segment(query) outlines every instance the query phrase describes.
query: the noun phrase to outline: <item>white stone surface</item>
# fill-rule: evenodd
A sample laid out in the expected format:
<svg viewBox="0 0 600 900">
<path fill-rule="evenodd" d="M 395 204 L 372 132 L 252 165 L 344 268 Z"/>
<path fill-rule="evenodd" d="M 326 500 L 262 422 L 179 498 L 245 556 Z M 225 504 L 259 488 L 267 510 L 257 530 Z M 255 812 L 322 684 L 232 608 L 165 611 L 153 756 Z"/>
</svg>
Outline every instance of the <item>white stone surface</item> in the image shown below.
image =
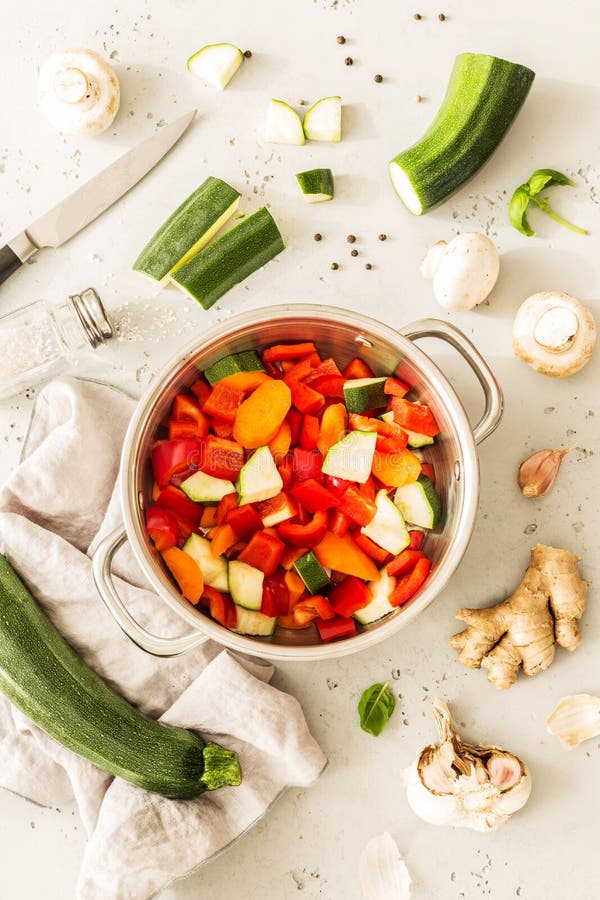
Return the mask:
<svg viewBox="0 0 600 900">
<path fill-rule="evenodd" d="M 202 871 L 165 892 L 164 898 L 359 900 L 358 854 L 370 837 L 388 829 L 396 839 L 412 874 L 416 900 L 477 900 L 481 897 L 594 900 L 598 895 L 599 743 L 594 740 L 568 753 L 545 730 L 545 719 L 561 695 L 600 689 L 598 592 L 592 583 L 582 646 L 573 657 L 560 650 L 551 671 L 500 694 L 487 685 L 484 674 L 463 669 L 447 646 L 457 608 L 501 599 L 518 583 L 535 540 L 572 548 L 584 557 L 584 575 L 597 583 L 599 355 L 581 375 L 564 382 L 548 381 L 511 357 L 511 322 L 520 301 L 535 291 L 558 287 L 589 301 L 600 318 L 597 232 L 600 228 L 600 95 L 598 82 L 598 8 L 594 0 L 527 0 L 392 3 L 387 0 L 304 0 L 211 3 L 186 0 L 106 3 L 31 0 L 5 5 L 2 22 L 0 176 L 0 229 L 4 241 L 127 148 L 194 105 L 199 119 L 178 147 L 138 188 L 60 251 L 47 251 L 0 288 L 0 307 L 6 311 L 38 297 L 53 299 L 94 284 L 115 316 L 133 327 L 111 346 L 81 359 L 75 371 L 141 392 L 157 368 L 207 325 L 250 307 L 303 298 L 369 312 L 392 324 L 442 313 L 417 268 L 426 246 L 461 230 L 487 230 L 502 252 L 501 276 L 488 306 L 449 318 L 473 338 L 495 368 L 507 395 L 502 427 L 481 448 L 482 491 L 479 520 L 468 552 L 446 593 L 409 629 L 363 655 L 315 665 L 279 664 L 275 683 L 297 695 L 331 763 L 313 790 L 289 791 L 255 829 Z M 429 216 L 416 220 L 405 211 L 387 181 L 386 162 L 424 130 L 439 105 L 454 56 L 464 50 L 491 52 L 528 64 L 539 73 L 523 113 L 491 163 L 461 192 Z M 155 226 L 209 173 L 223 177 L 242 189 L 244 211 L 269 203 L 289 245 L 284 254 L 205 313 L 175 292 L 157 292 L 130 271 L 131 263 Z M 507 746 L 529 761 L 535 785 L 528 807 L 501 830 L 489 836 L 437 829 L 415 819 L 404 799 L 399 772 L 434 735 L 430 700 L 439 692 L 449 701 L 467 737 Z M 72 895 L 85 839 L 73 809 L 43 810 L 5 793 L 0 798 L 2 897 L 61 900 Z M 122 82 L 122 108 L 110 132 L 94 140 L 62 139 L 35 110 L 36 67 L 47 53 L 73 46 L 90 46 L 110 57 Z M 339 145 L 276 146 L 263 144 L 260 134 L 269 97 L 295 102 L 338 93 L 344 98 L 344 141 Z M 531 214 L 540 236 L 527 240 L 507 225 L 507 197 L 534 169 L 549 166 L 572 174 L 578 186 L 553 191 L 557 209 L 593 232 L 586 238 L 566 232 L 540 214 Z M 187 74 L 184 61 L 199 45 L 228 40 L 254 52 L 224 93 L 217 93 Z M 538 502 L 523 499 L 516 488 L 515 467 L 531 450 L 576 444 L 551 495 Z M 389 727 L 378 740 L 360 731 L 355 705 L 364 687 L 387 678 L 401 699 Z M 1 477 L 16 464 L 31 405 L 32 391 L 0 405 Z M 336 176 L 336 200 L 307 207 L 292 174 L 317 165 L 331 165 Z M 480 396 L 464 365 L 443 354 L 443 362 L 476 417 Z M 360 256 L 352 260 L 345 235 L 355 232 Z"/>
</svg>

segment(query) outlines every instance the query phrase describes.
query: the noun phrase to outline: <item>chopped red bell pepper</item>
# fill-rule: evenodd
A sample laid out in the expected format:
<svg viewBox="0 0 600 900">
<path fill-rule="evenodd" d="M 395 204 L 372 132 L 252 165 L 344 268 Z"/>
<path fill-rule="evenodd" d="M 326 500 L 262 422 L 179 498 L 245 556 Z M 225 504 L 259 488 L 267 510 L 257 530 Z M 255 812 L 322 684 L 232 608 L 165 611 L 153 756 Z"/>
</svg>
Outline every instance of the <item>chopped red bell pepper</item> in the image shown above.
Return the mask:
<svg viewBox="0 0 600 900">
<path fill-rule="evenodd" d="M 324 475 L 323 481 L 327 488 L 337 494 L 342 494 L 346 492 L 348 488 L 354 485 L 354 483 L 348 480 L 334 476 Z"/>
<path fill-rule="evenodd" d="M 431 463 L 426 462 L 422 462 L 421 467 L 421 474 L 425 475 L 429 478 L 435 488 L 436 479 L 434 467 Z"/>
<path fill-rule="evenodd" d="M 313 414 L 319 411 L 322 407 L 324 403 L 324 396 L 300 381 L 291 381 L 289 385 L 291 393 L 292 404 L 303 414 Z"/>
<path fill-rule="evenodd" d="M 344 399 L 343 386 L 346 380 L 342 375 L 326 374 L 310 380 L 310 387 L 329 398 Z"/>
<path fill-rule="evenodd" d="M 292 407 L 287 413 L 286 420 L 290 427 L 291 445 L 294 446 L 299 442 L 303 418 L 301 413 Z"/>
<path fill-rule="evenodd" d="M 192 439 L 178 439 L 159 442 L 152 449 L 152 466 L 155 479 L 161 488 L 165 488 L 174 474 L 189 469 L 197 468 L 203 453 L 204 444 L 200 440 Z"/>
<path fill-rule="evenodd" d="M 244 454 L 243 449 L 240 445 L 233 441 L 210 435 L 202 441 L 202 450 L 198 462 L 200 470 L 215 477 L 235 481 L 244 463 Z"/>
<path fill-rule="evenodd" d="M 417 530 L 410 530 L 409 533 L 411 543 L 410 544 L 410 549 L 415 550 L 419 550 L 422 544 L 424 536 L 424 532 Z"/>
<path fill-rule="evenodd" d="M 296 516 L 298 512 L 298 507 L 294 499 L 283 491 L 273 497 L 256 503 L 255 508 L 264 525 L 274 525 L 292 518 Z"/>
<path fill-rule="evenodd" d="M 273 535 L 262 530 L 255 533 L 240 554 L 238 559 L 264 572 L 265 575 L 272 575 L 279 566 L 285 547 L 284 543 Z M 280 528 L 284 527 L 287 523 L 283 523 Z"/>
<path fill-rule="evenodd" d="M 293 451 L 293 480 L 295 483 L 313 478 L 319 481 L 323 479 L 322 470 L 323 456 L 316 451 L 307 451 L 299 447 L 295 447 Z"/>
<path fill-rule="evenodd" d="M 287 367 L 282 364 L 282 367 L 285 373 L 283 380 L 288 384 L 295 380 L 302 381 L 311 371 L 313 367 L 313 355 L 304 357 L 295 363 L 290 362 Z"/>
<path fill-rule="evenodd" d="M 345 617 L 350 617 L 358 610 L 365 607 L 369 603 L 371 598 L 369 590 L 365 582 L 353 575 L 347 575 L 347 577 L 332 589 L 328 592 L 328 598 L 336 614 Z"/>
<path fill-rule="evenodd" d="M 428 576 L 431 566 L 431 562 L 428 558 L 423 556 L 416 563 L 413 568 L 397 580 L 396 585 L 390 596 L 389 601 L 393 606 L 399 606 L 408 601 L 421 588 Z"/>
<path fill-rule="evenodd" d="M 395 396 L 402 398 L 410 391 L 410 387 L 397 378 L 392 377 L 388 377 L 384 384 L 384 394 Z"/>
<path fill-rule="evenodd" d="M 229 512 L 237 508 L 238 508 L 238 498 L 236 493 L 232 492 L 222 497 L 217 506 L 216 518 L 217 526 L 228 522 L 228 516 Z"/>
<path fill-rule="evenodd" d="M 293 617 L 297 625 L 307 625 L 318 618 L 325 620 L 329 620 L 335 618 L 335 613 L 328 599 L 321 595 L 314 595 L 298 601 L 293 609 Z"/>
<path fill-rule="evenodd" d="M 356 357 L 348 363 L 348 364 L 343 370 L 343 374 L 346 379 L 356 379 L 374 377 L 374 373 L 370 367 L 362 360 L 360 358 Z"/>
<path fill-rule="evenodd" d="M 319 420 L 316 416 L 310 415 L 304 415 L 300 435 L 300 444 L 303 449 L 308 450 L 312 450 L 317 448 L 320 431 L 320 425 Z"/>
<path fill-rule="evenodd" d="M 339 510 L 355 522 L 362 526 L 368 525 L 375 516 L 377 509 L 375 502 L 362 494 L 353 484 L 339 497 Z"/>
<path fill-rule="evenodd" d="M 314 343 L 309 342 L 287 345 L 275 345 L 266 349 L 263 353 L 263 362 L 280 362 L 284 360 L 297 359 L 317 352 Z"/>
<path fill-rule="evenodd" d="M 199 406 L 195 399 L 189 395 L 185 394 L 177 394 L 174 399 L 171 411 L 171 420 L 182 422 L 196 422 L 203 435 L 208 434 L 209 426 L 208 421 L 201 411 Z"/>
<path fill-rule="evenodd" d="M 197 531 L 198 526 L 180 516 L 176 516 L 178 527 L 178 538 L 177 543 L 178 547 L 182 548 L 192 533 Z"/>
<path fill-rule="evenodd" d="M 167 509 L 154 505 L 146 509 L 146 529 L 157 550 L 162 551 L 174 547 L 177 543 L 179 535 L 179 528 L 177 520 L 173 512 Z"/>
<path fill-rule="evenodd" d="M 397 436 L 389 437 L 378 434 L 376 442 L 376 451 L 390 454 L 399 453 L 407 447 L 408 439 L 408 434 L 404 431 L 400 430 L 400 432 Z"/>
<path fill-rule="evenodd" d="M 228 595 L 224 594 L 212 587 L 205 585 L 201 599 L 208 600 L 209 608 L 211 617 L 225 627 L 230 628 L 235 628 L 237 624 L 237 612 L 236 607 L 233 601 Z"/>
<path fill-rule="evenodd" d="M 180 489 L 172 485 L 167 485 L 160 493 L 155 502 L 157 506 L 168 509 L 180 517 L 195 525 L 199 523 L 202 515 L 203 509 L 202 505 L 193 501 Z"/>
<path fill-rule="evenodd" d="M 293 454 L 288 452 L 277 468 L 283 483 L 283 490 L 288 491 L 291 489 L 293 482 Z"/>
<path fill-rule="evenodd" d="M 407 430 L 434 437 L 441 432 L 433 414 L 428 406 L 424 404 L 414 403 L 405 399 L 397 397 L 392 397 L 391 404 L 395 422 Z"/>
<path fill-rule="evenodd" d="M 380 435 L 391 437 L 397 437 L 405 433 L 399 425 L 395 423 L 390 423 L 375 417 L 371 418 L 364 415 L 349 413 L 349 424 L 351 429 L 370 432 L 376 432 Z"/>
<path fill-rule="evenodd" d="M 300 546 L 308 548 L 312 548 L 322 540 L 327 530 L 328 521 L 326 512 L 321 511 L 315 513 L 311 521 L 306 524 L 298 524 L 289 522 L 285 522 L 278 526 L 278 533 L 282 540 L 295 546 Z"/>
<path fill-rule="evenodd" d="M 305 382 L 311 385 L 313 381 L 323 376 L 333 375 L 338 377 L 342 375 L 334 359 L 329 357 L 320 362 L 319 365 L 312 369 L 311 373 L 306 377 Z"/>
<path fill-rule="evenodd" d="M 204 437 L 208 432 L 208 427 L 199 426 L 198 422 L 169 420 L 168 427 L 168 436 L 169 440 L 175 440 L 185 438 L 190 438 L 192 439 Z"/>
<path fill-rule="evenodd" d="M 226 520 L 227 524 L 231 525 L 237 537 L 241 540 L 248 541 L 254 533 L 262 529 L 262 520 L 254 508 L 249 504 L 244 504 L 240 506 L 233 508 L 227 513 Z M 225 496 L 237 496 L 234 494 Z"/>
<path fill-rule="evenodd" d="M 352 534 L 356 544 L 380 566 L 385 564 L 391 559 L 391 554 L 373 541 L 366 535 L 359 531 Z"/>
<path fill-rule="evenodd" d="M 356 623 L 354 618 L 348 618 L 337 616 L 335 618 L 328 620 L 319 619 L 315 620 L 321 638 L 324 643 L 333 640 L 353 636 L 356 632 Z"/>
<path fill-rule="evenodd" d="M 331 508 L 338 505 L 340 499 L 325 487 L 314 479 L 308 479 L 295 485 L 292 489 L 292 494 L 301 504 L 305 509 L 313 513 Z"/>
<path fill-rule="evenodd" d="M 218 381 L 214 387 L 211 393 L 204 403 L 203 410 L 204 414 L 210 416 L 215 419 L 231 423 L 233 422 L 238 408 L 244 400 L 245 394 L 243 390 L 228 385 L 222 381 Z"/>
<path fill-rule="evenodd" d="M 408 547 L 392 560 L 387 567 L 387 574 L 394 577 L 404 574 L 413 568 L 417 561 L 425 556 L 422 551 L 413 549 Z"/>
<path fill-rule="evenodd" d="M 233 424 L 225 421 L 213 420 L 211 426 L 214 433 L 217 437 L 224 438 L 229 440 L 233 439 Z"/>
<path fill-rule="evenodd" d="M 201 378 L 192 384 L 190 389 L 198 401 L 201 408 L 210 394 L 212 389 L 208 383 L 204 378 Z"/>
<path fill-rule="evenodd" d="M 338 508 L 335 508 L 330 510 L 328 518 L 328 530 L 330 531 L 339 537 L 342 537 L 348 533 L 352 520 Z"/>
<path fill-rule="evenodd" d="M 282 575 L 277 573 L 272 576 L 265 576 L 263 583 L 263 587 L 262 602 L 260 610 L 262 613 L 270 617 L 287 616 L 290 612 L 290 595 L 289 590 Z"/>
</svg>

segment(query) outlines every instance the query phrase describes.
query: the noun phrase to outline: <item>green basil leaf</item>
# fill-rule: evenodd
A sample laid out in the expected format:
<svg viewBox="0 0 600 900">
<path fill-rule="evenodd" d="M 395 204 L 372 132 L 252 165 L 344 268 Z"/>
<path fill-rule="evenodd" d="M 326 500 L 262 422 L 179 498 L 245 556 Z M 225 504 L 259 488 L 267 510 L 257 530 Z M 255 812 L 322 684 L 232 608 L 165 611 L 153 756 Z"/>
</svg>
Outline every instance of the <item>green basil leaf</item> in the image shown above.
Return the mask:
<svg viewBox="0 0 600 900">
<path fill-rule="evenodd" d="M 562 173 L 552 169 L 539 169 L 534 172 L 527 182 L 529 189 L 530 196 L 535 196 L 541 192 L 545 187 L 549 187 L 555 185 L 574 186 L 574 182 Z"/>
<path fill-rule="evenodd" d="M 535 233 L 528 222 L 526 214 L 531 198 L 528 185 L 524 184 L 517 188 L 512 197 L 509 206 L 509 216 L 511 224 L 519 231 L 527 236 L 533 236 Z"/>
<path fill-rule="evenodd" d="M 361 729 L 374 736 L 379 736 L 386 726 L 395 708 L 395 697 L 388 687 L 389 681 L 384 684 L 376 683 L 364 691 L 358 703 Z"/>
</svg>

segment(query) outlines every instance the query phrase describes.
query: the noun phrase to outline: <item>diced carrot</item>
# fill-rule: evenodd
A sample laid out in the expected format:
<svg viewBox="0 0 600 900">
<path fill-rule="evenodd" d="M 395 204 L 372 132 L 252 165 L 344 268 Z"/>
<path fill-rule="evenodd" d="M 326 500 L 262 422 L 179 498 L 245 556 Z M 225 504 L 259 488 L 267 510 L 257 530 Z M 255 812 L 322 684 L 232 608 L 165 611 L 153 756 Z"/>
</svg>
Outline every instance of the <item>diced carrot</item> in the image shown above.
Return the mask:
<svg viewBox="0 0 600 900">
<path fill-rule="evenodd" d="M 301 577 L 295 572 L 290 570 L 285 573 L 284 579 L 290 595 L 290 603 L 292 607 L 303 595 L 307 589 Z"/>
<path fill-rule="evenodd" d="M 275 345 L 266 349 L 263 354 L 263 361 L 271 363 L 284 360 L 297 359 L 311 354 L 316 352 L 316 348 L 313 342 L 306 342 L 297 344 L 285 345 Z"/>
<path fill-rule="evenodd" d="M 283 381 L 277 380 L 262 383 L 239 407 L 236 414 L 234 424 L 234 439 L 246 449 L 253 449 L 268 444 L 277 434 L 291 406 L 291 396 L 290 389 Z"/>
<path fill-rule="evenodd" d="M 288 421 L 284 420 L 274 438 L 270 441 L 268 446 L 277 465 L 279 465 L 285 457 L 289 450 L 292 438 L 290 425 Z"/>
<path fill-rule="evenodd" d="M 205 506 L 199 523 L 201 527 L 205 529 L 213 527 L 217 524 L 217 506 Z"/>
<path fill-rule="evenodd" d="M 222 555 L 234 544 L 238 541 L 238 537 L 230 524 L 226 524 L 219 525 L 212 531 L 210 536 L 211 540 L 211 556 L 218 557 Z"/>
<path fill-rule="evenodd" d="M 204 584 L 203 574 L 197 562 L 190 555 L 175 547 L 162 551 L 161 556 L 177 583 L 184 597 L 194 605 L 198 603 L 203 592 Z"/>
<path fill-rule="evenodd" d="M 272 379 L 266 372 L 258 371 L 250 372 L 237 372 L 220 380 L 217 384 L 227 386 L 231 388 L 240 390 L 247 394 L 256 389 L 259 385 Z"/>
<path fill-rule="evenodd" d="M 321 565 L 346 574 L 354 575 L 359 578 L 370 581 L 378 578 L 378 570 L 371 558 L 359 548 L 349 534 L 341 537 L 330 532 L 326 532 L 325 536 L 320 543 L 315 546 L 314 551 Z"/>
<path fill-rule="evenodd" d="M 416 481 L 421 471 L 421 464 L 418 458 L 407 448 L 397 453 L 387 453 L 376 450 L 373 456 L 372 469 L 373 474 L 387 487 L 398 487 Z"/>
<path fill-rule="evenodd" d="M 370 367 L 362 360 L 360 358 L 356 357 L 347 364 L 342 373 L 346 379 L 356 379 L 374 377 L 374 374 Z"/>
<path fill-rule="evenodd" d="M 321 454 L 325 455 L 331 446 L 343 437 L 347 428 L 347 413 L 345 405 L 341 403 L 329 405 L 324 412 L 321 420 L 320 431 L 317 445 Z"/>
</svg>

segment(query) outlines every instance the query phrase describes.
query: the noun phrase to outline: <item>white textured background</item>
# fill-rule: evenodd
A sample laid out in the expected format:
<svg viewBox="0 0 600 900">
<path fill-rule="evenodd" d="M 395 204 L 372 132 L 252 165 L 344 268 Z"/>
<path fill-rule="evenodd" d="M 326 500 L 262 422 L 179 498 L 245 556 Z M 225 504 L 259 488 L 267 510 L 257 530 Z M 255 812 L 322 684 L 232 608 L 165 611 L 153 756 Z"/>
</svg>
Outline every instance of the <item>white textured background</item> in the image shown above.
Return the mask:
<svg viewBox="0 0 600 900">
<path fill-rule="evenodd" d="M 120 153 L 190 107 L 198 106 L 199 119 L 172 154 L 131 194 L 60 251 L 47 251 L 0 289 L 0 308 L 7 310 L 39 297 L 54 299 L 94 284 L 122 327 L 119 341 L 81 359 L 77 370 L 140 394 L 155 370 L 205 327 L 241 309 L 306 298 L 372 313 L 392 324 L 441 313 L 417 269 L 426 245 L 460 230 L 486 230 L 503 253 L 501 279 L 488 307 L 452 319 L 472 337 L 492 363 L 506 391 L 506 419 L 481 450 L 482 491 L 479 521 L 469 550 L 449 589 L 410 629 L 363 655 L 320 664 L 279 666 L 275 682 L 299 696 L 315 734 L 330 757 L 330 766 L 313 790 L 288 792 L 255 829 L 208 867 L 164 894 L 170 898 L 358 900 L 357 856 L 369 837 L 388 828 L 398 842 L 414 878 L 416 900 L 519 896 L 528 900 L 594 900 L 598 896 L 599 744 L 594 740 L 568 754 L 545 731 L 545 718 L 562 694 L 600 690 L 598 589 L 592 584 L 582 646 L 573 657 L 560 650 L 551 670 L 500 695 L 486 684 L 484 674 L 464 670 L 446 646 L 457 607 L 499 599 L 517 585 L 535 539 L 569 548 L 584 556 L 584 573 L 594 581 L 598 528 L 598 358 L 578 377 L 557 384 L 532 372 L 510 355 L 511 320 L 520 301 L 536 290 L 559 287 L 591 302 L 597 313 L 600 164 L 600 95 L 597 84 L 600 13 L 594 0 L 503 0 L 502 4 L 456 0 L 442 3 L 381 0 L 232 0 L 219 4 L 189 0 L 89 2 L 22 0 L 3 8 L 0 68 L 0 233 L 5 240 Z M 403 208 L 387 182 L 386 162 L 424 130 L 440 102 L 455 54 L 467 50 L 495 53 L 531 66 L 539 74 L 521 117 L 490 165 L 450 202 L 425 218 L 413 219 Z M 156 225 L 209 173 L 240 187 L 247 212 L 268 201 L 289 245 L 284 254 L 206 313 L 175 292 L 158 293 L 130 271 L 131 263 Z M 535 784 L 528 808 L 492 836 L 436 829 L 417 820 L 404 803 L 399 771 L 434 734 L 430 706 L 437 692 L 448 698 L 468 737 L 507 746 L 528 760 Z M 72 809 L 42 810 L 6 793 L 0 796 L 1 897 L 61 900 L 71 896 L 85 837 Z M 35 108 L 36 66 L 47 53 L 79 44 L 109 55 L 122 82 L 122 108 L 111 130 L 93 141 L 62 139 Z M 344 141 L 336 146 L 279 147 L 262 143 L 261 130 L 269 97 L 311 101 L 338 92 L 344 99 Z M 507 194 L 535 168 L 550 166 L 574 175 L 577 189 L 556 189 L 553 196 L 559 211 L 593 231 L 588 239 L 572 234 L 533 213 L 541 236 L 527 240 L 506 225 Z M 254 53 L 223 95 L 188 76 L 184 60 L 201 45 L 221 40 L 234 42 Z M 534 448 L 577 444 L 551 496 L 538 503 L 523 500 L 515 486 L 515 465 Z M 377 740 L 359 730 L 355 705 L 364 687 L 388 678 L 401 698 L 387 731 Z M 31 406 L 30 392 L 0 406 L 1 476 L 15 466 Z M 336 176 L 336 200 L 316 207 L 304 205 L 292 173 L 318 165 L 331 165 Z M 477 414 L 479 395 L 463 364 L 442 357 L 473 415 Z M 356 233 L 359 256 L 351 260 L 345 235 Z"/>
</svg>

